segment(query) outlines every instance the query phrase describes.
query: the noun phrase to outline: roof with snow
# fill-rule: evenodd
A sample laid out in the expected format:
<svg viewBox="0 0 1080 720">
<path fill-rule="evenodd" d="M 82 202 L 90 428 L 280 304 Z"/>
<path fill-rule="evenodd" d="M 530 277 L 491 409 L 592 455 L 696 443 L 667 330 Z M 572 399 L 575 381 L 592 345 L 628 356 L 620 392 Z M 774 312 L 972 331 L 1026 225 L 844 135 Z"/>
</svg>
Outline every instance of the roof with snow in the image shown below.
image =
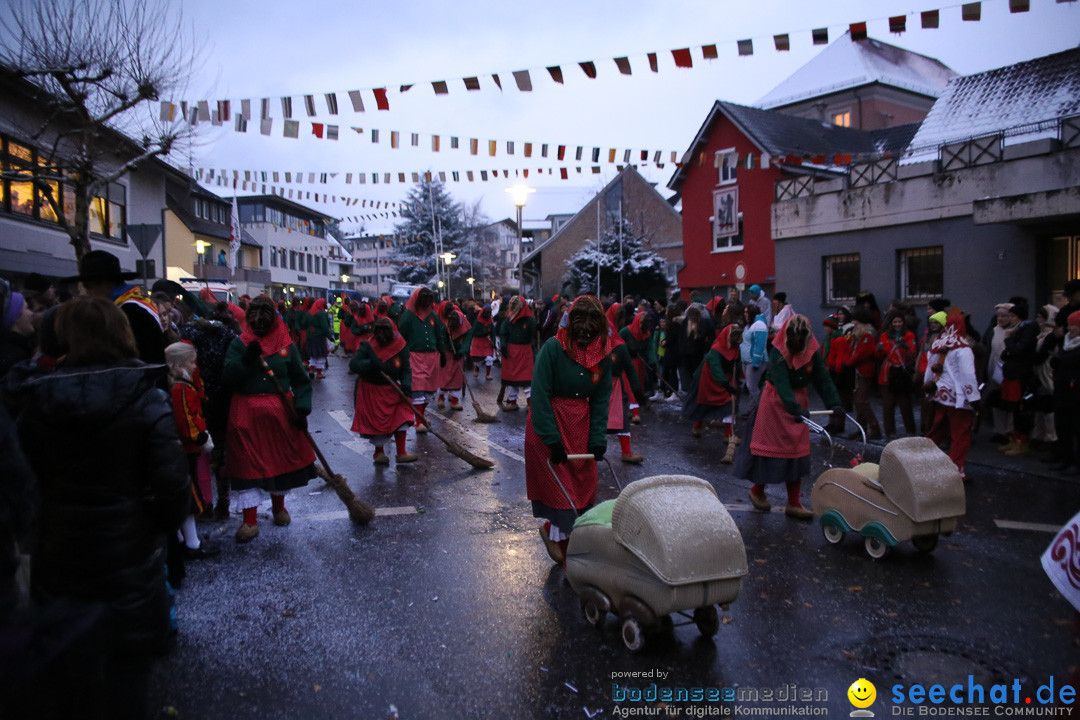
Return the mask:
<svg viewBox="0 0 1080 720">
<path fill-rule="evenodd" d="M 1056 137 L 1058 119 L 1080 114 L 1080 47 L 1009 66 L 953 79 L 923 121 L 912 141 L 906 162 L 914 162 L 936 155 L 939 146 L 978 137 L 1003 132 L 1006 144 L 1046 137 Z"/>
<path fill-rule="evenodd" d="M 877 83 L 936 98 L 957 74 L 938 60 L 871 38 L 852 41 L 849 30 L 755 103 L 762 108 L 774 108 L 853 88 Z"/>
<path fill-rule="evenodd" d="M 817 120 L 788 115 L 776 110 L 765 110 L 717 100 L 686 154 L 691 157 L 707 141 L 714 123 L 721 117 L 727 118 L 764 153 L 774 156 L 796 155 L 800 156 L 811 155 L 900 153 L 907 146 L 919 124 L 910 124 L 874 131 L 867 131 L 843 127 Z M 677 191 L 689 167 L 685 162 L 675 173 L 668 183 L 669 188 Z"/>
</svg>

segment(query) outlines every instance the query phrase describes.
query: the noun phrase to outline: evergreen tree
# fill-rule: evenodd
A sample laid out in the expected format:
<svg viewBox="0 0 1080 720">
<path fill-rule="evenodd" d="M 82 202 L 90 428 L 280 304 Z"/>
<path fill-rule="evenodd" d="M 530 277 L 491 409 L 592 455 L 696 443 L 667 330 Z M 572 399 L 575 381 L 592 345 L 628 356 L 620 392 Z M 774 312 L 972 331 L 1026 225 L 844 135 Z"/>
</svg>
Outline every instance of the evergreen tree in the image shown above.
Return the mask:
<svg viewBox="0 0 1080 720">
<path fill-rule="evenodd" d="M 400 221 L 394 229 L 404 243 L 398 248 L 397 259 L 405 262 L 398 275 L 401 282 L 429 286 L 435 288 L 439 279 L 450 282 L 439 294 L 444 297 L 453 297 L 470 292 L 465 278 L 469 276 L 471 259 L 474 267 L 478 258 L 472 258 L 471 253 L 480 251 L 471 240 L 476 225 L 484 220 L 477 207 L 468 207 L 454 200 L 440 181 L 426 178 L 410 190 L 400 210 Z M 440 260 L 441 278 L 437 276 L 436 256 L 448 252 L 455 256 L 448 268 Z"/>
<path fill-rule="evenodd" d="M 596 243 L 590 243 L 582 248 L 567 261 L 570 270 L 564 275 L 564 282 L 574 294 L 597 293 L 597 265 L 600 270 L 600 295 L 618 294 L 620 301 L 625 294 L 640 296 L 660 296 L 668 285 L 663 269 L 663 258 L 646 247 L 644 238 L 635 236 L 632 225 L 628 220 L 622 220 L 621 225 L 617 222 L 602 234 L 598 248 Z"/>
</svg>

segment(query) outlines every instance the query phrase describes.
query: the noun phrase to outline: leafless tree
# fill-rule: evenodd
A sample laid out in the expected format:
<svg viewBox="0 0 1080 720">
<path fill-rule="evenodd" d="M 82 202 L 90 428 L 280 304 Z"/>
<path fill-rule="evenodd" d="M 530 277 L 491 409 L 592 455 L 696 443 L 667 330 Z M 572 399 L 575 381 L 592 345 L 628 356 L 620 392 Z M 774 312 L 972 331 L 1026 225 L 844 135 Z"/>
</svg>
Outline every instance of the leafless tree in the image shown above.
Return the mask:
<svg viewBox="0 0 1080 720">
<path fill-rule="evenodd" d="M 6 82 L 19 87 L 42 111 L 22 128 L 26 140 L 38 149 L 37 167 L 4 168 L 4 177 L 33 184 L 74 246 L 77 261 L 89 250 L 91 204 L 107 196 L 108 185 L 151 158 L 168 155 L 193 138 L 194 127 L 178 112 L 159 111 L 156 100 L 183 96 L 182 89 L 194 71 L 196 48 L 190 45 L 183 30 L 181 14 L 171 0 L 10 0 L 10 11 L 0 18 L 0 63 Z"/>
</svg>

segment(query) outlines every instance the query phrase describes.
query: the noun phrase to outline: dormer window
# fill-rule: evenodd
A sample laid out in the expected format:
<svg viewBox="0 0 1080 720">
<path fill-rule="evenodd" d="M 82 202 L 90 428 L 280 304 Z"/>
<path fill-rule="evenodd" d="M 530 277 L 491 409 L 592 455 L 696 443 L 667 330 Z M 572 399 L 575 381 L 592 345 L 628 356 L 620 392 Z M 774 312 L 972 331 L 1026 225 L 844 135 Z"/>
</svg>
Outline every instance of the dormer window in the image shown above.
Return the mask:
<svg viewBox="0 0 1080 720">
<path fill-rule="evenodd" d="M 715 165 L 718 169 L 718 185 L 726 185 L 735 183 L 737 179 L 736 175 L 738 159 L 738 155 L 734 147 L 715 152 Z"/>
<path fill-rule="evenodd" d="M 851 112 L 849 111 L 840 112 L 834 113 L 832 117 L 832 124 L 841 127 L 851 127 Z"/>
</svg>

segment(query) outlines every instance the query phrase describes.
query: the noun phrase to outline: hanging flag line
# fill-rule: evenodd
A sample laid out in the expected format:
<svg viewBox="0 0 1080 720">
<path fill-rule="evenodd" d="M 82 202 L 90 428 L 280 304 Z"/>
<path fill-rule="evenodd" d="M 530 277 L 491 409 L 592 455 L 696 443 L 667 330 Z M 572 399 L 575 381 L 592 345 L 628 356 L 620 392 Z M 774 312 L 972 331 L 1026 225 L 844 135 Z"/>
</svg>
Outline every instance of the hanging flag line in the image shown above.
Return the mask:
<svg viewBox="0 0 1080 720">
<path fill-rule="evenodd" d="M 668 50 L 676 68 L 692 68 L 694 51 L 704 60 L 719 59 L 719 47 L 734 46 L 738 56 L 754 55 L 754 40 L 759 48 L 771 42 L 777 52 L 790 51 L 792 36 L 810 35 L 812 45 L 828 45 L 830 30 L 845 26 L 832 25 L 823 27 L 742 39 L 731 39 L 712 44 Z M 219 125 L 235 120 L 237 131 L 246 132 L 246 125 L 254 119 L 255 100 L 250 99 L 239 100 L 240 111 L 234 114 L 231 100 L 208 101 L 161 102 L 161 121 L 183 120 L 193 124 L 206 121 Z M 999 0 L 984 0 L 946 6 L 936 9 L 852 22 L 845 27 L 855 40 L 867 38 L 868 23 L 888 22 L 889 33 L 901 34 L 909 30 L 908 19 L 918 15 L 921 29 L 930 30 L 940 28 L 941 13 L 959 8 L 963 22 L 980 22 L 983 3 Z M 307 117 L 322 116 L 315 99 L 321 94 L 326 115 L 339 116 L 339 94 L 347 97 L 354 113 L 364 113 L 373 99 L 378 111 L 390 110 L 389 87 L 384 87 L 344 91 L 301 94 Z M 503 81 L 499 73 L 484 73 L 457 79 L 468 93 L 481 90 L 481 78 L 489 78 L 499 92 L 503 91 Z M 280 96 L 279 100 L 287 137 L 297 137 L 300 125 L 293 117 L 293 96 Z M 438 80 L 422 83 L 401 84 L 396 93 L 402 95 L 421 85 L 430 85 L 435 96 L 450 94 L 450 81 Z M 543 76 L 535 68 L 510 72 L 518 91 L 529 92 L 533 90 L 533 73 Z M 271 97 L 258 100 L 260 131 L 267 136 L 272 131 Z M 573 62 L 545 67 L 545 71 L 554 84 L 565 84 L 563 66 Z M 339 126 L 314 123 L 313 134 L 335 140 Z M 633 54 L 639 64 L 644 56 L 652 73 L 659 73 L 659 52 Z M 631 55 L 612 58 L 618 74 L 632 75 Z M 1008 0 L 1009 12 L 1013 14 L 1030 12 L 1030 0 Z M 595 61 L 581 61 L 576 63 L 587 78 L 595 79 L 599 76 Z M 1056 0 L 1056 4 L 1072 3 L 1078 0 Z"/>
</svg>

